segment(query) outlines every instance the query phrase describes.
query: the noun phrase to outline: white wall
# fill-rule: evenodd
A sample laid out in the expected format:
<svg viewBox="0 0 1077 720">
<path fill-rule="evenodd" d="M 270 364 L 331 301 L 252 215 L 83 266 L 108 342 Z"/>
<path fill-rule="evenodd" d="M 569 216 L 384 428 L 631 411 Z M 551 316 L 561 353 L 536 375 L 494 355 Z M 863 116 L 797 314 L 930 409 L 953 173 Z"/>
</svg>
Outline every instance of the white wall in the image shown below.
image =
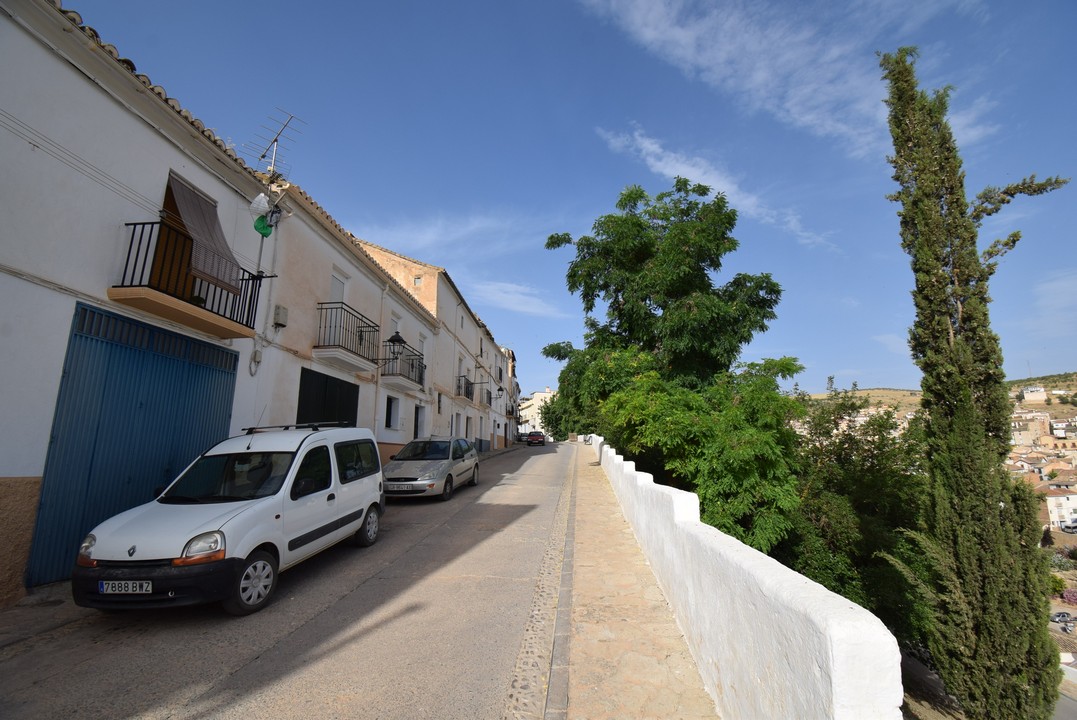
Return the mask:
<svg viewBox="0 0 1077 720">
<path fill-rule="evenodd" d="M 899 650 L 895 639 L 876 616 L 761 553 L 699 521 L 699 500 L 694 494 L 654 484 L 651 475 L 636 470 L 597 436 L 592 443 L 639 543 L 677 619 L 721 718 L 778 718 L 851 720 L 901 718 L 902 691 Z"/>
</svg>

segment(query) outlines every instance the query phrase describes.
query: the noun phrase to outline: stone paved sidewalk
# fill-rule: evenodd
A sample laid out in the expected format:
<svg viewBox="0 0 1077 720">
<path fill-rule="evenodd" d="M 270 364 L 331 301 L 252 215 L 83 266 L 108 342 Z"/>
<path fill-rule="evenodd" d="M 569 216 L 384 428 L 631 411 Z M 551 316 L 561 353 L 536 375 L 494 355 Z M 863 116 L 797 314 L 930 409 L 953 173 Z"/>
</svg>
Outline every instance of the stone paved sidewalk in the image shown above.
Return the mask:
<svg viewBox="0 0 1077 720">
<path fill-rule="evenodd" d="M 571 632 L 569 657 L 567 717 L 573 720 L 589 720 L 630 718 L 693 719 L 718 717 L 713 701 L 705 691 L 696 666 L 670 608 L 625 519 L 608 480 L 591 447 L 580 444 L 576 457 Z"/>
</svg>

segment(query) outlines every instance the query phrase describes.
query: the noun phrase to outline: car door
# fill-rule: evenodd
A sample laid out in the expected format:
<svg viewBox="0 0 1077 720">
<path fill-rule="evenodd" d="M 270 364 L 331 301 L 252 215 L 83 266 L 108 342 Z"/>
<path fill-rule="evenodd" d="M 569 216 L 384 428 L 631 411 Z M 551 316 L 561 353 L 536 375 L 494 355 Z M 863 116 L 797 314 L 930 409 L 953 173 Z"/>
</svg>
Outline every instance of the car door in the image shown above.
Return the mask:
<svg viewBox="0 0 1077 720">
<path fill-rule="evenodd" d="M 358 439 L 335 443 L 334 448 L 334 456 L 339 487 L 338 493 L 339 503 L 339 521 L 343 534 L 351 534 L 360 528 L 359 524 L 367 508 L 380 500 L 382 475 L 378 451 L 375 443 L 368 439 Z"/>
<path fill-rule="evenodd" d="M 473 477 L 475 464 L 477 455 L 473 447 L 467 440 L 459 439 L 454 441 L 452 454 L 453 460 L 453 476 L 458 479 L 457 482 L 461 482 L 465 478 L 469 480 Z"/>
<path fill-rule="evenodd" d="M 338 512 L 339 503 L 333 478 L 333 469 L 329 447 L 324 443 L 307 448 L 285 488 L 281 522 L 285 541 L 281 566 L 289 566 L 323 549 L 339 539 Z"/>
</svg>

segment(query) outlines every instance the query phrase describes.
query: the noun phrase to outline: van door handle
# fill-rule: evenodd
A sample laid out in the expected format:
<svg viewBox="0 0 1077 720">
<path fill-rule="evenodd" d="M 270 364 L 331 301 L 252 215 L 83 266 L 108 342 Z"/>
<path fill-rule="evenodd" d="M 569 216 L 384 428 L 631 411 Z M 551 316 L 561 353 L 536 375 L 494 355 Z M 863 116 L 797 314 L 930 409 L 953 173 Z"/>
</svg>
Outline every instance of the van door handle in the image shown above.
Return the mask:
<svg viewBox="0 0 1077 720">
<path fill-rule="evenodd" d="M 327 497 L 327 502 L 329 502 L 335 500 L 335 493 L 330 493 Z"/>
</svg>

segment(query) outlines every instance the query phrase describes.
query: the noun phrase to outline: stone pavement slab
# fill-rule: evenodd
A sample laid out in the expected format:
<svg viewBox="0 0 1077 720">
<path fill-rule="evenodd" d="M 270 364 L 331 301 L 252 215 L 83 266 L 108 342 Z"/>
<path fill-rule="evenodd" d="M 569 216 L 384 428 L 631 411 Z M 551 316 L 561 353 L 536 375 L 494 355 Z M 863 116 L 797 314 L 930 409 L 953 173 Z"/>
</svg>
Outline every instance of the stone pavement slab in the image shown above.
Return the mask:
<svg viewBox="0 0 1077 720">
<path fill-rule="evenodd" d="M 591 447 L 580 445 L 576 454 L 571 631 L 569 657 L 567 717 L 573 720 L 628 718 L 694 719 L 718 718 L 713 701 L 705 690 L 697 668 L 669 606 L 625 518 L 609 482 Z"/>
</svg>

